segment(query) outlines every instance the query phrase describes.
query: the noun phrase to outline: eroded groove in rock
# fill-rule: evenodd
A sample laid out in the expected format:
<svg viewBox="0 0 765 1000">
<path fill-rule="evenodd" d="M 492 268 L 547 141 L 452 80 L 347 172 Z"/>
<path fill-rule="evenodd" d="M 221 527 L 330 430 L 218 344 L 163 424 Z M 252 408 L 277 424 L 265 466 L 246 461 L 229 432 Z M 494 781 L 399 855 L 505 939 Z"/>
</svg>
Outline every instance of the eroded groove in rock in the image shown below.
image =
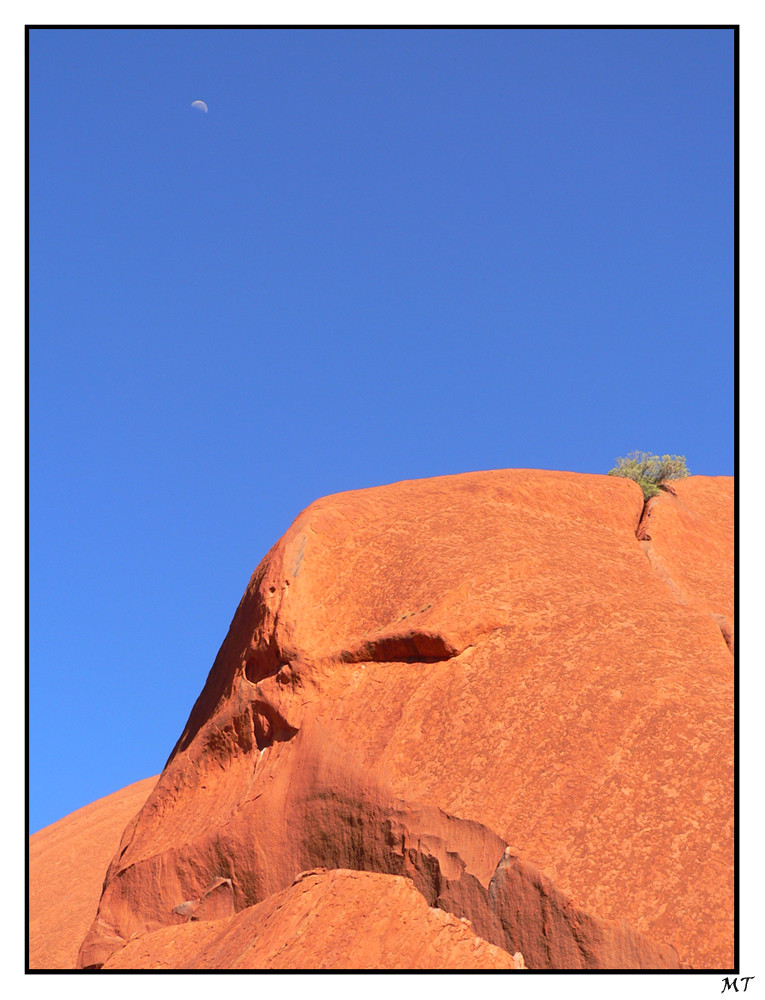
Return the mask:
<svg viewBox="0 0 765 1000">
<path fill-rule="evenodd" d="M 338 654 L 338 659 L 347 663 L 372 662 L 393 662 L 430 663 L 444 661 L 458 655 L 460 651 L 437 632 L 412 631 L 371 638 L 348 650 L 344 650 Z"/>
<path fill-rule="evenodd" d="M 657 578 L 665 584 L 679 604 L 693 606 L 705 611 L 717 622 L 727 647 L 732 655 L 734 651 L 733 630 L 724 609 L 732 607 L 732 525 L 723 520 L 712 523 L 707 514 L 714 503 L 730 505 L 732 515 L 732 482 L 719 477 L 714 486 L 703 484 L 700 476 L 688 480 L 678 480 L 668 489 L 646 501 L 636 532 L 636 536 Z M 719 499 L 712 494 L 715 490 L 720 494 Z"/>
<path fill-rule="evenodd" d="M 652 503 L 655 498 L 650 498 L 644 502 L 635 533 L 638 540 L 650 540 L 650 536 L 648 533 L 648 520 L 650 516 L 650 508 Z"/>
<path fill-rule="evenodd" d="M 734 654 L 734 646 L 733 631 L 730 623 L 724 614 L 713 614 L 712 616 L 718 624 L 724 640 L 728 648 L 732 655 Z"/>
<path fill-rule="evenodd" d="M 656 553 L 652 544 L 651 527 L 651 516 L 655 505 L 661 498 L 657 496 L 649 499 L 645 502 L 636 532 L 636 537 L 652 568 L 657 577 L 667 586 L 679 604 L 687 604 L 689 600 L 672 577 L 661 559 Z"/>
<path fill-rule="evenodd" d="M 686 596 L 669 573 L 666 567 L 661 560 L 655 553 L 650 535 L 644 534 L 639 540 L 642 551 L 644 552 L 653 571 L 657 578 L 665 584 L 674 597 L 678 604 L 685 605 L 689 603 Z"/>
</svg>

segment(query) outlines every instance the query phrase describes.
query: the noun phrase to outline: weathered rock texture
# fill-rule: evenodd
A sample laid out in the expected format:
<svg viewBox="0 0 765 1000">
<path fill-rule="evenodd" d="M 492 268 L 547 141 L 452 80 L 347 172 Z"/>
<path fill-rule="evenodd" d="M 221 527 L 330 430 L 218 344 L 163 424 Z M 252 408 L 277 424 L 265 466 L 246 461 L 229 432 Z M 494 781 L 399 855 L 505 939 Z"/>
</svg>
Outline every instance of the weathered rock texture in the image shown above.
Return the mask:
<svg viewBox="0 0 765 1000">
<path fill-rule="evenodd" d="M 733 943 L 733 755 L 731 624 L 731 480 L 695 477 L 653 500 L 646 514 L 638 485 L 615 477 L 510 469 L 404 483 L 324 498 L 306 509 L 257 567 L 182 736 L 141 812 L 125 831 L 108 871 L 97 916 L 79 952 L 79 965 L 92 968 L 119 961 L 166 961 L 168 941 L 177 940 L 185 961 L 220 961 L 257 929 L 261 906 L 290 887 L 299 871 L 321 867 L 408 877 L 428 905 L 471 920 L 474 934 L 511 955 L 521 951 L 529 968 L 730 968 Z M 283 958 L 320 967 L 327 958 L 318 946 Z M 201 925 L 227 920 L 220 951 Z M 247 962 L 276 960 L 250 939 Z"/>
<path fill-rule="evenodd" d="M 495 969 L 510 970 L 524 967 L 521 955 L 514 956 L 474 935 L 469 923 L 439 909 L 430 908 L 408 878 L 358 871 L 321 869 L 300 874 L 292 886 L 227 919 L 173 925 L 137 938 L 107 960 L 104 969 Z"/>
<path fill-rule="evenodd" d="M 155 777 L 137 782 L 107 797 L 98 800 L 32 835 L 29 839 L 29 964 L 31 969 L 71 969 L 75 967 L 79 947 L 96 914 L 105 871 L 120 842 L 120 837 L 127 823 L 140 809 L 156 782 Z"/>
<path fill-rule="evenodd" d="M 695 477 L 667 484 L 673 497 L 671 503 L 666 493 L 652 499 L 646 505 L 638 536 L 655 571 L 666 582 L 679 603 L 691 605 L 711 615 L 717 621 L 728 647 L 733 651 L 733 615 L 732 558 L 734 537 L 733 480 L 729 477 Z"/>
</svg>

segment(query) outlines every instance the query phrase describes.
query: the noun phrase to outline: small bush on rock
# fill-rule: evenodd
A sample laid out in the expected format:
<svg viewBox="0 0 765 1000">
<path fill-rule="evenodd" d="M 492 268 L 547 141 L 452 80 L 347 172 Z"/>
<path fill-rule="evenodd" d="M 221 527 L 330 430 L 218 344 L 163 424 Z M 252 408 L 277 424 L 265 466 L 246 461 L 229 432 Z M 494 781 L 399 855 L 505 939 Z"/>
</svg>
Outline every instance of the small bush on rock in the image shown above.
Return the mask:
<svg viewBox="0 0 765 1000">
<path fill-rule="evenodd" d="M 635 480 L 641 487 L 645 500 L 657 495 L 663 489 L 667 489 L 663 485 L 667 480 L 683 478 L 689 475 L 684 456 L 665 455 L 661 457 L 644 452 L 634 451 L 625 458 L 617 458 L 615 467 L 607 474 Z"/>
</svg>

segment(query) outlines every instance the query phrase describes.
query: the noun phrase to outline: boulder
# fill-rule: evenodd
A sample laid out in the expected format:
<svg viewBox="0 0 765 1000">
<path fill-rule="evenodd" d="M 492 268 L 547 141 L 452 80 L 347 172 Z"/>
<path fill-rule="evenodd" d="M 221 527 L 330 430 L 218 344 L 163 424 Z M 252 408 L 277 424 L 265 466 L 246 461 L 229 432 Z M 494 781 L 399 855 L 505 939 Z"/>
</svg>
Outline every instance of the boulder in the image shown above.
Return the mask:
<svg viewBox="0 0 765 1000">
<path fill-rule="evenodd" d="M 530 968 L 722 968 L 733 963 L 733 659 L 720 616 L 731 616 L 730 480 L 693 477 L 645 508 L 639 486 L 617 477 L 525 470 L 505 470 L 407 482 L 327 497 L 308 507 L 257 567 L 191 715 L 157 783 L 109 866 L 97 916 L 78 954 L 79 967 L 101 968 L 131 939 L 160 932 L 201 935 L 190 912 L 217 879 L 230 885 L 231 922 L 289 888 L 299 872 L 319 867 L 405 877 L 429 905 L 471 921 L 475 934 L 511 955 L 520 950 Z M 552 899 L 555 921 L 541 917 Z M 552 926 L 557 945 L 544 947 Z"/>
</svg>

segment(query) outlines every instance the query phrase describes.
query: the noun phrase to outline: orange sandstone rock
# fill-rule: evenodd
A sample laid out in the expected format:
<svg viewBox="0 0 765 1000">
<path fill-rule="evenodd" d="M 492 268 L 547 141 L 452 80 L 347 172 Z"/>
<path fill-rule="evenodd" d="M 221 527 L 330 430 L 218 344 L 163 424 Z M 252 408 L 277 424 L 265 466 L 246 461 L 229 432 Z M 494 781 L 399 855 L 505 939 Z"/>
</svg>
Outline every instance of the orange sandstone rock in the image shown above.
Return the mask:
<svg viewBox="0 0 765 1000">
<path fill-rule="evenodd" d="M 191 970 L 248 969 L 489 969 L 508 970 L 524 968 L 522 955 L 513 956 L 476 936 L 468 923 L 442 910 L 429 908 L 424 898 L 406 878 L 348 870 L 317 870 L 300 874 L 292 886 L 227 919 L 188 923 L 158 930 L 130 941 L 104 964 L 104 969 L 187 969 Z"/>
<path fill-rule="evenodd" d="M 126 824 L 140 809 L 158 779 L 153 777 L 135 783 L 76 811 L 32 835 L 29 840 L 29 969 L 71 969 L 75 967 L 78 949 L 95 916 L 106 870 L 119 842 L 120 836 Z"/>
<path fill-rule="evenodd" d="M 319 867 L 407 876 L 429 904 L 470 919 L 477 935 L 511 954 L 529 949 L 528 967 L 600 968 L 731 967 L 733 942 L 732 658 L 718 617 L 730 608 L 731 562 L 727 480 L 690 479 L 656 501 L 645 518 L 639 486 L 615 477 L 508 469 L 405 483 L 323 498 L 304 511 L 256 569 L 178 744 L 140 814 L 125 832 L 108 872 L 96 920 L 81 947 L 79 965 L 100 968 L 125 941 L 186 924 L 185 903 L 201 902 L 215 880 L 230 880 L 231 905 L 238 915 L 288 888 L 299 871 Z M 506 848 L 518 862 L 508 876 Z"/>
<path fill-rule="evenodd" d="M 717 621 L 727 644 L 733 651 L 733 579 L 734 483 L 732 477 L 692 477 L 668 483 L 671 493 L 663 493 L 648 502 L 639 530 L 639 537 L 655 570 L 667 584 L 679 602 L 692 605 L 709 614 Z"/>
</svg>

